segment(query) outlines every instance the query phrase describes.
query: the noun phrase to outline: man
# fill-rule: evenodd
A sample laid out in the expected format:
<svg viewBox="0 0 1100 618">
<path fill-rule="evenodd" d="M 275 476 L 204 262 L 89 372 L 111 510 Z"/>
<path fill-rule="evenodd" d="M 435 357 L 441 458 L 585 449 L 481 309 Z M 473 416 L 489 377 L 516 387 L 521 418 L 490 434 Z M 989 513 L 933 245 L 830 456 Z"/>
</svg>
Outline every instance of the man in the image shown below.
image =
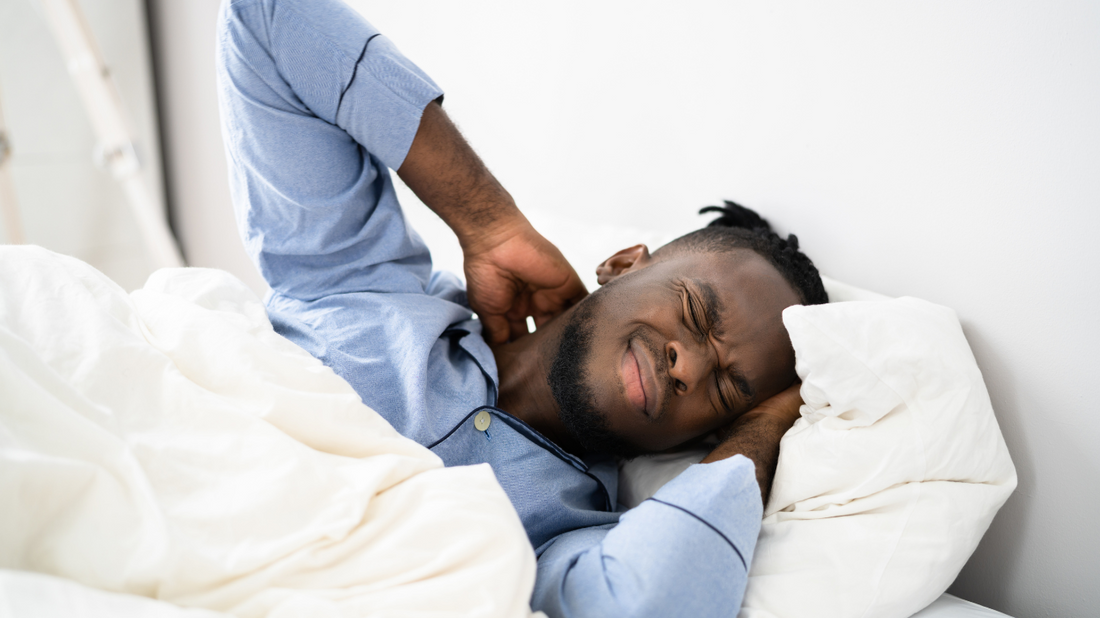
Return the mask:
<svg viewBox="0 0 1100 618">
<path fill-rule="evenodd" d="M 516 508 L 540 561 L 532 606 L 553 616 L 729 615 L 740 603 L 781 436 L 798 415 L 792 350 L 779 315 L 784 307 L 825 300 L 820 278 L 793 238 L 785 242 L 769 232 L 711 226 L 651 253 L 641 245 L 619 251 L 598 267 L 600 290 L 590 296 L 556 248 L 537 233 L 451 124 L 441 107 L 442 91 L 373 27 L 337 0 L 226 0 L 219 23 L 218 75 L 221 108 L 235 208 L 246 247 L 273 291 L 266 304 L 276 329 L 333 368 L 400 432 L 433 450 L 448 466 L 489 462 Z M 695 465 L 648 501 L 624 514 L 616 512 L 617 469 L 613 457 L 667 449 L 721 427 L 733 428 L 702 465 Z M 464 251 L 468 293 L 453 275 L 432 271 L 428 250 L 403 219 L 387 168 L 392 169 L 456 232 Z M 749 212 L 729 204 L 725 219 L 751 218 Z M 534 316 L 538 330 L 526 335 L 525 317 Z"/>
</svg>

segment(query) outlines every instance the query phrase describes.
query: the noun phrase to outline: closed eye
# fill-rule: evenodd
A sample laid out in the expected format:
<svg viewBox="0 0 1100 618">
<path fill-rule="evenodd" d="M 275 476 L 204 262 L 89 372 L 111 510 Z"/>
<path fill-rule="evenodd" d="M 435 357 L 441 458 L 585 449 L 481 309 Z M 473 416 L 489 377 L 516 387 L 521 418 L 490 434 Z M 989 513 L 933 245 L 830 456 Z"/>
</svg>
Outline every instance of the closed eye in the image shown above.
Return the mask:
<svg viewBox="0 0 1100 618">
<path fill-rule="evenodd" d="M 722 386 L 722 380 L 719 372 L 717 370 L 714 374 L 717 392 L 720 404 L 724 411 L 731 414 L 734 410 L 734 406 L 732 401 L 727 396 Z"/>
<path fill-rule="evenodd" d="M 743 377 L 738 377 L 735 383 L 738 389 L 742 395 L 747 401 L 751 401 L 754 397 L 755 393 L 753 389 Z"/>
<path fill-rule="evenodd" d="M 702 305 L 694 295 L 685 290 L 685 306 L 684 315 L 685 321 L 690 329 L 698 340 L 704 340 L 708 331 L 707 326 L 706 313 Z"/>
<path fill-rule="evenodd" d="M 738 375 L 731 375 L 723 372 L 719 367 L 713 372 L 720 407 L 727 413 L 731 414 L 735 411 L 738 401 L 752 401 L 752 391 L 745 380 Z M 682 301 L 682 318 L 685 325 L 695 338 L 701 343 L 710 336 L 711 322 L 708 318 L 707 307 L 684 285 Z"/>
</svg>

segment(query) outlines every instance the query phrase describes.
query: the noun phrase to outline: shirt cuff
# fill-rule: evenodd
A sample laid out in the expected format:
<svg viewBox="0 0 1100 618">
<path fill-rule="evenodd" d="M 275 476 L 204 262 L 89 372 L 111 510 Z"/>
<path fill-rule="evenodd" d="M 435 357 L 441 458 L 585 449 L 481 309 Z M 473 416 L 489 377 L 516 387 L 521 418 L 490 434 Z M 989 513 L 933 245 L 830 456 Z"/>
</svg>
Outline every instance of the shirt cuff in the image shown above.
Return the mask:
<svg viewBox="0 0 1100 618">
<path fill-rule="evenodd" d="M 379 161 L 394 170 L 400 167 L 415 136 L 424 106 L 444 94 L 430 77 L 400 52 L 397 47 L 352 8 L 337 0 L 323 0 L 309 4 L 288 0 L 237 0 L 228 9 L 238 13 L 261 13 L 253 18 L 266 22 L 266 33 L 255 35 L 270 37 L 268 44 L 279 71 L 309 113 L 342 129 Z"/>
<path fill-rule="evenodd" d="M 747 567 L 751 562 L 763 515 L 763 505 L 753 462 L 740 454 L 730 458 L 711 463 L 693 465 L 660 489 L 650 500 L 686 512 L 703 522 L 728 543 L 741 555 Z"/>
<path fill-rule="evenodd" d="M 422 70 L 402 55 L 386 37 L 379 35 L 370 41 L 340 104 L 335 123 L 346 131 L 387 167 L 396 170 L 401 166 L 415 137 L 424 108 L 432 101 L 441 97 L 443 92 Z"/>
</svg>

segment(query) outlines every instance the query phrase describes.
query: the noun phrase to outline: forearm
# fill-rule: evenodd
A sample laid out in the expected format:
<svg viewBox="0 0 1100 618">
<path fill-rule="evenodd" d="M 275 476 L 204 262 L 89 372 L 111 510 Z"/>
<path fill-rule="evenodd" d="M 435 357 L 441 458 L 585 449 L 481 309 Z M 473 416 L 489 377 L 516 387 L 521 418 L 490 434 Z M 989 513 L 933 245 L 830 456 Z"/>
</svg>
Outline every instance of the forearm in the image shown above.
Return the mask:
<svg viewBox="0 0 1100 618">
<path fill-rule="evenodd" d="M 754 462 L 763 504 L 767 504 L 778 461 L 780 443 L 783 436 L 800 416 L 799 410 L 803 402 L 800 396 L 800 383 L 796 382 L 785 390 L 762 402 L 739 418 L 730 426 L 726 437 L 701 463 L 707 463 L 721 460 L 740 454 Z"/>
<path fill-rule="evenodd" d="M 577 275 L 557 248 L 538 233 L 516 206 L 512 198 L 489 171 L 436 102 L 425 105 L 418 129 L 398 174 L 426 205 L 437 213 L 456 234 L 463 250 L 469 302 L 482 322 L 486 339 L 494 344 L 520 337 L 528 332 L 526 317 L 531 316 L 539 327 L 588 293 Z"/>
<path fill-rule="evenodd" d="M 526 222 L 511 196 L 489 171 L 458 130 L 438 103 L 432 102 L 426 106 L 416 135 L 398 174 L 422 201 L 442 218 L 456 234 L 464 249 L 469 250 L 472 245 Z"/>
<path fill-rule="evenodd" d="M 750 411 L 734 422 L 730 429 L 730 435 L 705 458 L 702 463 L 714 462 L 740 454 L 752 461 L 755 467 L 755 473 L 761 494 L 762 501 L 766 506 L 778 460 L 780 440 L 790 427 L 790 423 L 770 415 Z"/>
</svg>

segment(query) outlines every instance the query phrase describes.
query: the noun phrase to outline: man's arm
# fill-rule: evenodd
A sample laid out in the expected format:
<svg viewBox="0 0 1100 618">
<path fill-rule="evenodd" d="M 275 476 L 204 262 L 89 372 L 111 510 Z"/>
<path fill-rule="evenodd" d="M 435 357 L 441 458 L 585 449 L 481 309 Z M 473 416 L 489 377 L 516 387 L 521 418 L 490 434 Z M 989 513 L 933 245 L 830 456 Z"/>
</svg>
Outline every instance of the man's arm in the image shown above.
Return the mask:
<svg viewBox="0 0 1100 618">
<path fill-rule="evenodd" d="M 800 382 L 770 398 L 740 417 L 729 427 L 727 437 L 700 463 L 710 463 L 740 454 L 751 460 L 754 464 L 763 504 L 767 503 L 778 460 L 781 438 L 799 417 L 799 410 L 803 402 L 799 394 Z"/>
<path fill-rule="evenodd" d="M 486 328 L 486 338 L 492 343 L 502 343 L 527 332 L 526 317 L 530 314 L 540 326 L 585 296 L 587 292 L 576 273 L 557 248 L 538 233 L 519 210 L 510 195 L 488 170 L 438 104 L 433 102 L 425 108 L 416 136 L 398 173 L 410 188 L 455 231 L 464 252 L 469 301 Z"/>
<path fill-rule="evenodd" d="M 586 294 L 579 278 L 557 250 L 534 230 L 435 103 L 443 91 L 352 9 L 338 0 L 228 0 L 223 3 L 218 29 L 218 86 L 224 138 L 230 161 L 231 190 L 246 248 L 275 292 L 303 300 L 358 290 L 422 293 L 430 275 L 429 251 L 408 228 L 393 193 L 387 167 L 398 171 L 411 188 L 456 231 L 465 252 L 470 304 L 481 316 L 491 342 L 525 333 L 527 314 L 542 323 Z"/>
<path fill-rule="evenodd" d="M 797 417 L 801 402 L 796 385 L 757 406 L 734 423 L 729 436 L 701 463 L 691 467 L 637 507 L 624 514 L 618 525 L 578 530 L 558 536 L 541 549 L 532 607 L 553 616 L 735 616 L 744 594 L 766 497 L 774 472 L 781 438 Z"/>
<path fill-rule="evenodd" d="M 396 201 L 386 167 L 399 168 L 415 135 L 423 107 L 443 93 L 428 77 L 406 60 L 395 47 L 349 7 L 338 1 L 268 0 L 225 0 L 221 6 L 217 34 L 217 71 L 220 114 L 229 167 L 232 198 L 245 248 L 276 294 L 305 301 L 347 292 L 423 293 L 432 272 L 428 250 L 409 229 Z"/>
<path fill-rule="evenodd" d="M 553 617 L 645 617 L 690 616 L 697 618 L 735 616 L 742 600 L 762 518 L 762 505 L 752 462 L 738 455 L 714 463 L 693 465 L 638 506 L 623 514 L 616 525 L 581 529 L 562 534 L 538 549 L 539 560 L 531 607 Z"/>
</svg>

